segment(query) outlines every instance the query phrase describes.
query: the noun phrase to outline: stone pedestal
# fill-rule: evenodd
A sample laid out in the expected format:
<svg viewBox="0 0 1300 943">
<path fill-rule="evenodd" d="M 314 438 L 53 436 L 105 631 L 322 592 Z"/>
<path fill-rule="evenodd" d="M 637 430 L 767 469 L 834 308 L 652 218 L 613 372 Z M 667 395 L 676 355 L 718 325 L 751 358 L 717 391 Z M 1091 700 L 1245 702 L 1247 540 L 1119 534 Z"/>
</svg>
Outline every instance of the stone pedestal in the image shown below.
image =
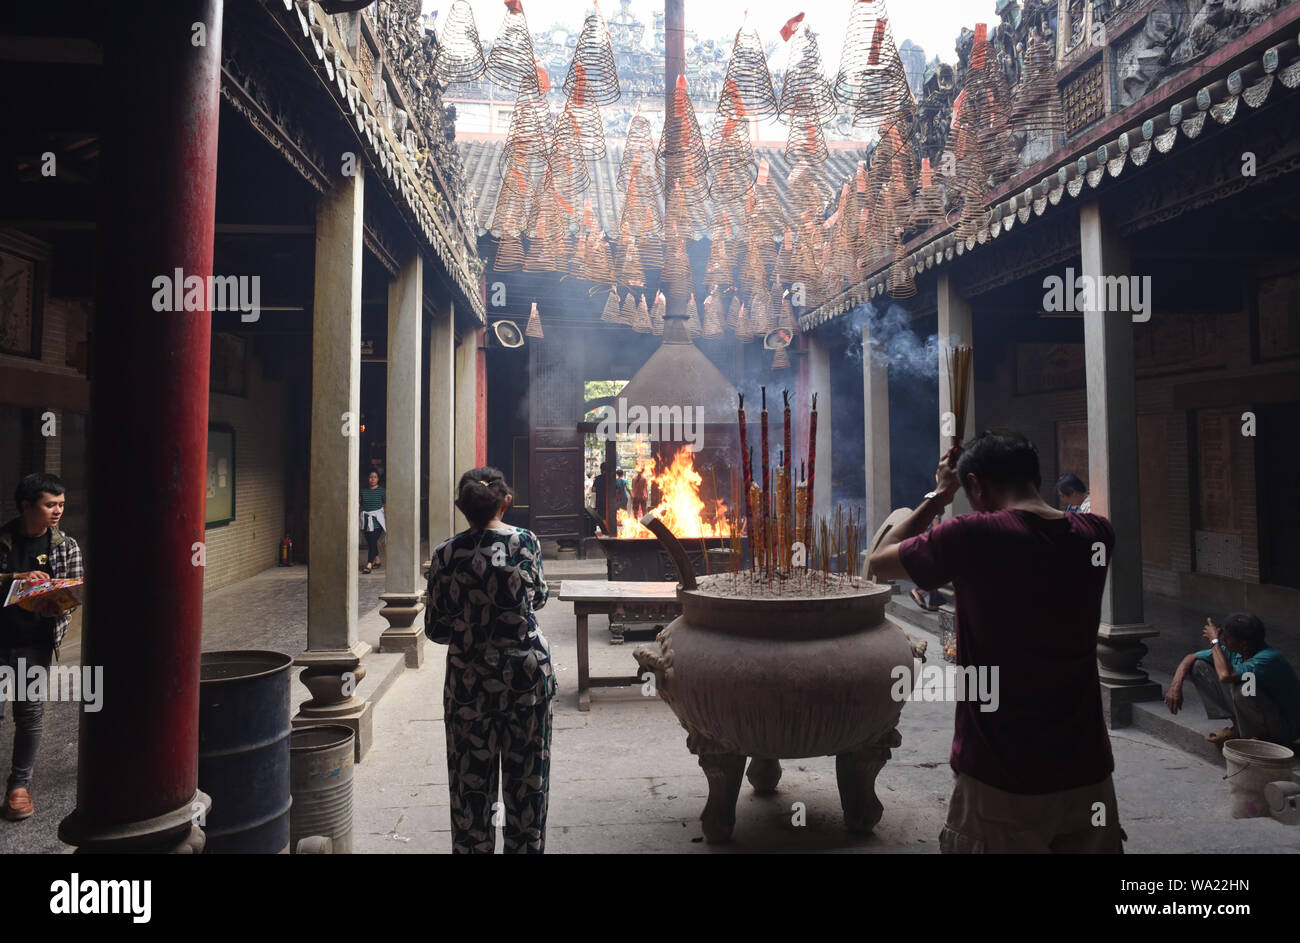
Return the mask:
<svg viewBox="0 0 1300 943">
<path fill-rule="evenodd" d="M 389 626 L 381 635 L 379 651 L 386 653 L 395 652 L 404 654 L 404 665 L 408 668 L 418 668 L 423 664 L 426 638 L 422 621 L 418 618 L 424 607 L 422 594 L 408 593 L 383 593 L 379 597 L 384 605 L 379 614 L 388 621 Z"/>
<path fill-rule="evenodd" d="M 1142 639 L 1159 635 L 1158 631 L 1148 624 L 1114 625 L 1103 623 L 1099 626 L 1097 649 L 1104 715 L 1109 728 L 1114 729 L 1131 725 L 1132 716 L 1131 704 L 1142 701 L 1160 700 L 1163 693 L 1159 683 L 1152 681 L 1140 665 L 1140 661 L 1148 650 Z"/>
<path fill-rule="evenodd" d="M 205 847 L 206 837 L 199 824 L 204 821 L 212 806 L 211 797 L 197 789 L 188 802 L 164 814 L 148 819 L 113 825 L 92 824 L 75 810 L 59 824 L 58 833 L 60 840 L 76 847 L 76 854 L 200 854 Z"/>
<path fill-rule="evenodd" d="M 366 673 L 362 658 L 372 650 L 368 643 L 358 641 L 348 650 L 308 650 L 298 657 L 294 664 L 306 667 L 299 678 L 313 697 L 300 705 L 299 712 L 291 719 L 294 727 L 328 723 L 345 725 L 352 729 L 355 737 L 355 762 L 361 762 L 373 742 L 371 705 L 355 693 Z"/>
</svg>

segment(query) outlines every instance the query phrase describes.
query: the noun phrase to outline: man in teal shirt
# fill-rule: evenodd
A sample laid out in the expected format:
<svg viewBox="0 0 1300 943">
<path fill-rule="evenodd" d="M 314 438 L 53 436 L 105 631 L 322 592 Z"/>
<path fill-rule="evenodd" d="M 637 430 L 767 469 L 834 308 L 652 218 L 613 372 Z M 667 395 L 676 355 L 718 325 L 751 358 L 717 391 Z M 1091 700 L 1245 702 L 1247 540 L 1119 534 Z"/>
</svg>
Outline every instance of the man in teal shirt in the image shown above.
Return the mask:
<svg viewBox="0 0 1300 943">
<path fill-rule="evenodd" d="M 1233 719 L 1235 724 L 1208 735 L 1207 739 L 1217 743 L 1234 738 L 1254 739 L 1290 746 L 1300 739 L 1300 679 L 1281 651 L 1266 645 L 1264 624 L 1252 613 L 1234 613 L 1227 618 L 1222 629 L 1209 618 L 1201 634 L 1212 643 L 1209 649 L 1187 655 L 1181 662 L 1164 699 L 1174 715 L 1183 704 L 1182 684 L 1189 672 L 1206 708 L 1207 717 Z"/>
</svg>

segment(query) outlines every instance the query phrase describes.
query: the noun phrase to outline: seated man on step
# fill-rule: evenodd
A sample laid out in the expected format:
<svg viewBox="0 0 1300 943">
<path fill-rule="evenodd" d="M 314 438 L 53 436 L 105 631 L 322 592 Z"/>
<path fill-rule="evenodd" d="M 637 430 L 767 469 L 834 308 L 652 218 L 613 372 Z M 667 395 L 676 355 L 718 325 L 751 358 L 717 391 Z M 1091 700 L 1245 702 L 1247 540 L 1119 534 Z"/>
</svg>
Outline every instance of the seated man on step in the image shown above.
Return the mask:
<svg viewBox="0 0 1300 943">
<path fill-rule="evenodd" d="M 1300 739 L 1300 679 L 1281 651 L 1266 645 L 1264 624 L 1254 614 L 1234 613 L 1227 618 L 1222 628 L 1208 618 L 1201 634 L 1212 643 L 1210 648 L 1184 656 L 1164 698 L 1172 714 L 1177 714 L 1183 703 L 1182 685 L 1189 672 L 1205 706 L 1207 717 L 1231 719 L 1234 724 L 1206 736 L 1209 741 L 1217 743 L 1236 738 L 1254 739 L 1289 746 Z"/>
</svg>

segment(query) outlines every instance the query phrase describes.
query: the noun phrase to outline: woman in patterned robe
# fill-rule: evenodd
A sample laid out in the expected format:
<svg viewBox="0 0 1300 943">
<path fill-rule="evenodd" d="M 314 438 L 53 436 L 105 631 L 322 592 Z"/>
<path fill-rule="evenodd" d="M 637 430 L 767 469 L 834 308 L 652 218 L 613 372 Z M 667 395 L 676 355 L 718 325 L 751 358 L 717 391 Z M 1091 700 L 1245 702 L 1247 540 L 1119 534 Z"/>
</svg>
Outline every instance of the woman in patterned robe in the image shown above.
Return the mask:
<svg viewBox="0 0 1300 943">
<path fill-rule="evenodd" d="M 505 852 L 543 853 L 549 782 L 552 703 L 557 688 L 546 642 L 533 612 L 545 604 L 547 597 L 539 539 L 530 531 L 501 522 L 514 497 L 500 470 L 486 467 L 469 470 L 461 477 L 455 502 L 472 526 L 439 545 L 432 554 L 425 622 L 426 635 L 433 641 L 449 645 L 444 701 L 454 853 L 493 853 L 496 825 L 504 824 Z M 499 772 L 503 804 L 497 801 Z"/>
</svg>

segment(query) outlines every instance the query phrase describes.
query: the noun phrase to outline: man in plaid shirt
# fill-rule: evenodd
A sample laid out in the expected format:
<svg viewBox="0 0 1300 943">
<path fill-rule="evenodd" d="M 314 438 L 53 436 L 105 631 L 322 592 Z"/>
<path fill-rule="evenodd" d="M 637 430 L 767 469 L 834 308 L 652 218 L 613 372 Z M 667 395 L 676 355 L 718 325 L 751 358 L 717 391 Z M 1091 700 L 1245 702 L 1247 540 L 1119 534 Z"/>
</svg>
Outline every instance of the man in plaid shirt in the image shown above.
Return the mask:
<svg viewBox="0 0 1300 943">
<path fill-rule="evenodd" d="M 0 528 L 0 594 L 7 594 L 14 581 L 35 582 L 53 579 L 81 579 L 85 577 L 78 542 L 57 528 L 65 507 L 65 486 L 57 476 L 39 473 L 26 476 L 15 491 L 15 501 L 21 514 Z M 27 682 L 18 669 L 20 658 L 26 670 L 40 665 L 47 676 L 68 628 L 71 614 L 62 612 L 57 604 L 44 600 L 33 613 L 16 605 L 0 608 L 0 665 L 8 665 L 17 685 Z M 15 734 L 12 763 L 2 813 L 6 820 L 26 819 L 34 810 L 29 788 L 43 726 L 44 700 L 16 699 L 14 704 Z M 0 699 L 0 720 L 3 716 L 4 701 Z"/>
</svg>

